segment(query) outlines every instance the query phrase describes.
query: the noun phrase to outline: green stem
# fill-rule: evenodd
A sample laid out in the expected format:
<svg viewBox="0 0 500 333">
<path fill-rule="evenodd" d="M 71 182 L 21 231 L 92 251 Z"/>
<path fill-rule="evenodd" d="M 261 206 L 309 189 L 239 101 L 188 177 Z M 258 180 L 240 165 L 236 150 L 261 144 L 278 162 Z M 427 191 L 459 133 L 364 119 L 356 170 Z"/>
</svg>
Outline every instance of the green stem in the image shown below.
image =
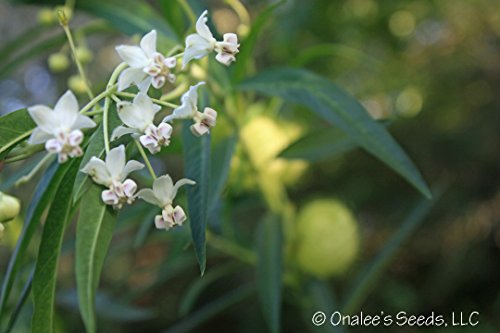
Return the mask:
<svg viewBox="0 0 500 333">
<path fill-rule="evenodd" d="M 172 103 L 171 103 L 157 99 L 151 98 L 151 99 L 154 103 L 159 104 L 163 106 L 175 109 L 175 108 L 179 107 L 179 105 Z M 118 92 L 114 94 L 123 97 L 133 98 L 137 95 L 136 94 L 124 92 Z"/>
<path fill-rule="evenodd" d="M 106 155 L 109 153 L 110 149 L 109 137 L 108 128 L 108 116 L 111 99 L 107 96 L 105 99 L 104 105 L 103 116 L 103 132 Z"/>
<path fill-rule="evenodd" d="M 175 52 L 180 51 L 183 47 L 184 46 L 177 44 L 179 45 L 175 45 L 166 55 L 166 57 L 171 57 Z M 173 57 L 177 57 L 180 55 L 176 55 Z"/>
<path fill-rule="evenodd" d="M 68 24 L 67 18 L 64 18 L 59 20 L 66 34 L 74 60 L 77 66 L 80 75 L 84 83 L 86 92 L 88 96 L 91 101 L 94 97 L 94 95 L 90 88 L 90 84 L 87 78 L 84 70 L 83 67 L 76 54 L 76 49 L 72 35 L 70 30 Z"/>
<path fill-rule="evenodd" d="M 95 97 L 84 106 L 79 112 L 86 115 L 97 114 L 94 112 L 86 112 L 96 105 L 99 101 L 107 96 L 113 92 L 117 85 L 113 85 L 110 90 L 109 88 L 101 93 Z M 102 114 L 102 111 L 97 112 Z"/>
<path fill-rule="evenodd" d="M 254 266 L 257 262 L 257 258 L 254 252 L 244 248 L 238 244 L 235 243 L 225 238 L 219 236 L 207 230 L 207 243 L 211 246 L 223 253 L 229 255 L 238 259 L 243 262 Z"/>
<path fill-rule="evenodd" d="M 17 187 L 24 184 L 31 180 L 32 177 L 36 175 L 36 173 L 42 169 L 48 161 L 54 157 L 54 155 L 52 154 L 48 154 L 43 157 L 31 171 L 26 175 L 22 177 L 18 180 L 16 181 L 15 186 Z"/>
<path fill-rule="evenodd" d="M 155 173 L 149 160 L 141 144 L 136 140 L 134 140 L 135 143 L 151 175 L 153 179 L 155 179 L 157 178 Z"/>
<path fill-rule="evenodd" d="M 110 149 L 108 129 L 108 116 L 111 99 L 109 96 L 110 92 L 114 89 L 116 80 L 117 80 L 118 76 L 128 65 L 125 63 L 120 63 L 114 70 L 108 82 L 106 89 L 108 93 L 105 98 L 104 108 L 103 113 L 103 128 L 104 142 L 106 153 L 107 154 L 109 153 Z"/>
</svg>

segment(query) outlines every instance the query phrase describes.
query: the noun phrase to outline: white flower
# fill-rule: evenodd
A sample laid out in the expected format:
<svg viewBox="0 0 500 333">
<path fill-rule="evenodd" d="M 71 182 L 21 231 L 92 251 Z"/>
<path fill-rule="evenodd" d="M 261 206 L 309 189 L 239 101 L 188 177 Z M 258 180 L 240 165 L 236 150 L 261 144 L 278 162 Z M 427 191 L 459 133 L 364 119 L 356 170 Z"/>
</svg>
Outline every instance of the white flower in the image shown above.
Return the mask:
<svg viewBox="0 0 500 333">
<path fill-rule="evenodd" d="M 92 157 L 81 171 L 88 174 L 96 183 L 106 186 L 109 189 L 103 191 L 101 197 L 104 203 L 111 205 L 115 208 L 121 208 L 125 202 L 129 204 L 134 201 L 134 194 L 137 189 L 136 183 L 130 179 L 126 179 L 129 173 L 143 168 L 144 165 L 135 160 L 131 160 L 126 163 L 125 154 L 125 147 L 122 145 L 113 149 L 108 153 L 104 161 L 96 157 Z"/>
<path fill-rule="evenodd" d="M 209 133 L 210 128 L 214 127 L 216 124 L 217 112 L 211 108 L 207 107 L 204 109 L 203 113 L 198 111 L 197 102 L 198 104 L 198 95 L 197 90 L 199 86 L 205 84 L 205 82 L 202 82 L 190 87 L 188 91 L 181 96 L 181 104 L 178 108 L 174 109 L 173 113 L 163 119 L 163 122 L 171 121 L 174 119 L 186 119 L 191 118 L 196 122 L 191 126 L 191 130 L 196 136 L 200 136 Z"/>
<path fill-rule="evenodd" d="M 36 105 L 28 108 L 28 112 L 37 125 L 30 137 L 28 141 L 29 144 L 38 144 L 45 143 L 46 150 L 51 153 L 58 153 L 58 162 L 63 163 L 70 157 L 76 157 L 81 156 L 83 152 L 80 146 L 84 136 L 80 129 L 95 127 L 95 122 L 88 117 L 79 113 L 78 103 L 73 93 L 68 90 L 64 95 L 60 97 L 53 110 L 46 106 L 42 105 Z"/>
<path fill-rule="evenodd" d="M 223 35 L 223 42 L 217 42 L 215 46 L 215 50 L 217 53 L 216 60 L 225 65 L 228 66 L 233 62 L 236 61 L 235 55 L 239 52 L 238 47 L 239 49 L 238 39 L 236 34 L 232 33 L 227 33 Z"/>
<path fill-rule="evenodd" d="M 226 65 L 228 65 L 235 60 L 235 56 L 239 51 L 239 47 L 237 35 L 233 33 L 228 33 L 223 36 L 224 40 L 220 42 L 216 41 L 206 23 L 207 21 L 207 10 L 205 10 L 198 19 L 196 23 L 196 33 L 187 36 L 186 41 L 185 51 L 184 51 L 182 68 L 184 69 L 187 64 L 193 59 L 200 59 L 215 50 L 217 53 L 216 60 Z"/>
<path fill-rule="evenodd" d="M 195 120 L 195 124 L 193 124 L 190 128 L 193 134 L 197 136 L 201 136 L 205 134 L 209 133 L 210 129 L 216 125 L 217 112 L 211 108 L 205 106 L 204 113 L 197 112 L 193 119 Z"/>
<path fill-rule="evenodd" d="M 147 202 L 162 208 L 162 214 L 155 217 L 155 222 L 156 228 L 168 230 L 176 225 L 182 225 L 186 219 L 186 215 L 183 209 L 178 205 L 174 208 L 172 204 L 179 188 L 184 185 L 195 185 L 196 183 L 192 180 L 184 178 L 177 181 L 174 186 L 172 179 L 169 175 L 164 175 L 156 179 L 153 184 L 153 189 L 143 189 L 138 192 L 136 196 Z"/>
<path fill-rule="evenodd" d="M 118 116 L 127 127 L 123 126 L 119 126 L 113 131 L 112 140 L 127 134 L 131 134 L 136 137 L 139 137 L 140 142 L 153 154 L 159 152 L 162 146 L 169 146 L 172 129 L 171 124 L 162 123 L 156 127 L 153 122 L 156 113 L 160 111 L 161 107 L 154 104 L 148 96 L 142 93 L 138 93 L 135 97 L 132 103 L 123 101 L 118 104 Z"/>
<path fill-rule="evenodd" d="M 141 39 L 140 46 L 119 45 L 116 50 L 123 61 L 131 67 L 124 70 L 120 75 L 118 79 L 118 91 L 121 91 L 133 84 L 137 85 L 142 92 L 147 92 L 151 84 L 157 89 L 162 87 L 166 81 L 175 82 L 175 75 L 169 71 L 176 67 L 177 61 L 175 57 L 170 57 L 166 58 L 160 53 L 156 51 L 157 32 L 154 29 Z"/>
</svg>

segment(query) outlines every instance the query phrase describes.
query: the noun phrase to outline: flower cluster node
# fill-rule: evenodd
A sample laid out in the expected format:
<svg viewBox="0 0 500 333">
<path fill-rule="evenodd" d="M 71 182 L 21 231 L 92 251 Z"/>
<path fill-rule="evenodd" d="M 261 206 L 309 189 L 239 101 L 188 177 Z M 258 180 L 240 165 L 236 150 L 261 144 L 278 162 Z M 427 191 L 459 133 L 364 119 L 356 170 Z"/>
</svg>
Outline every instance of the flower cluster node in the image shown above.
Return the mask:
<svg viewBox="0 0 500 333">
<path fill-rule="evenodd" d="M 236 61 L 236 55 L 239 51 L 239 47 L 237 35 L 233 33 L 227 33 L 223 35 L 223 41 L 215 43 L 215 50 L 217 53 L 216 60 L 225 65 L 228 66 L 233 62 Z"/>
<path fill-rule="evenodd" d="M 146 129 L 144 135 L 140 136 L 139 141 L 140 139 L 141 144 L 149 150 L 152 155 L 159 152 L 163 146 L 168 146 L 170 143 L 170 139 L 173 129 L 171 125 L 166 123 L 162 123 L 157 126 L 150 124 Z"/>
<path fill-rule="evenodd" d="M 167 205 L 162 211 L 161 215 L 155 215 L 155 225 L 157 229 L 163 229 L 167 231 L 176 226 L 181 226 L 185 222 L 187 218 L 185 213 L 183 209 L 178 204 L 175 208 L 171 205 Z"/>
<path fill-rule="evenodd" d="M 69 156 L 70 158 L 83 156 L 83 151 L 80 145 L 83 140 L 84 135 L 82 131 L 78 129 L 71 131 L 68 130 L 60 131 L 55 138 L 48 140 L 45 144 L 46 150 L 50 153 L 58 154 L 58 162 L 63 163 L 67 161 Z"/>
<path fill-rule="evenodd" d="M 190 128 L 193 134 L 197 136 L 201 136 L 205 134 L 209 133 L 210 129 L 214 127 L 216 124 L 217 112 L 211 108 L 205 106 L 204 113 L 197 112 L 193 118 L 195 122 Z"/>
<path fill-rule="evenodd" d="M 103 202 L 108 205 L 112 205 L 116 209 L 121 209 L 124 204 L 132 204 L 135 199 L 134 195 L 137 189 L 137 185 L 134 181 L 130 179 L 126 179 L 123 183 L 118 181 L 113 181 L 108 190 L 104 190 L 101 195 Z"/>
</svg>

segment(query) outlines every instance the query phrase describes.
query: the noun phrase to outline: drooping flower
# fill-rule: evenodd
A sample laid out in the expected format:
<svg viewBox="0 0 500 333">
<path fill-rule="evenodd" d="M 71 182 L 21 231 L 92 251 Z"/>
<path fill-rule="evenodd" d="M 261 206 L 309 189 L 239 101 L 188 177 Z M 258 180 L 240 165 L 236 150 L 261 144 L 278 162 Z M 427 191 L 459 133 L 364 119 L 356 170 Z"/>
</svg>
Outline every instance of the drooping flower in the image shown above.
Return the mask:
<svg viewBox="0 0 500 333">
<path fill-rule="evenodd" d="M 172 114 L 164 118 L 162 122 L 167 122 L 176 119 L 192 119 L 196 122 L 191 126 L 191 130 L 195 135 L 200 136 L 209 133 L 210 128 L 214 127 L 216 124 L 217 112 L 211 108 L 206 107 L 203 112 L 198 111 L 198 95 L 197 90 L 200 85 L 204 85 L 206 82 L 202 82 L 190 87 L 188 91 L 181 96 L 181 105 L 175 109 Z"/>
<path fill-rule="evenodd" d="M 137 185 L 132 179 L 126 179 L 129 173 L 144 168 L 143 164 L 135 160 L 131 160 L 126 163 L 125 146 L 121 145 L 110 150 L 104 161 L 94 156 L 90 160 L 81 171 L 88 174 L 96 183 L 108 187 L 107 190 L 102 191 L 101 197 L 104 203 L 108 205 L 112 205 L 114 208 L 119 209 L 126 203 L 131 204 L 134 200 L 134 195 L 137 189 Z"/>
<path fill-rule="evenodd" d="M 28 141 L 29 144 L 38 144 L 45 143 L 45 147 L 48 152 L 58 154 L 58 159 L 59 163 L 63 163 L 67 161 L 69 157 L 80 157 L 83 153 L 80 145 L 84 137 L 83 133 L 80 129 L 96 127 L 96 123 L 87 116 L 80 114 L 77 100 L 73 93 L 68 90 L 65 94 L 61 96 L 53 109 L 43 105 L 36 105 L 28 108 L 28 112 L 37 125 L 30 137 Z"/>
<path fill-rule="evenodd" d="M 172 126 L 166 123 L 162 123 L 157 126 L 153 123 L 156 113 L 160 111 L 161 107 L 153 103 L 151 99 L 146 94 L 140 93 L 135 96 L 132 103 L 124 101 L 118 103 L 118 116 L 127 127 L 123 126 L 119 126 L 113 131 L 112 140 L 127 134 L 131 134 L 135 137 L 138 137 L 141 144 L 149 150 L 153 154 L 159 152 L 162 146 L 169 146 L 172 130 Z"/>
<path fill-rule="evenodd" d="M 156 179 L 153 184 L 153 189 L 143 189 L 138 192 L 136 196 L 151 204 L 155 205 L 162 208 L 162 214 L 155 217 L 155 228 L 168 230 L 177 225 L 182 225 L 187 218 L 183 209 L 178 204 L 174 209 L 173 202 L 180 187 L 184 185 L 195 185 L 196 183 L 192 180 L 184 178 L 177 181 L 174 186 L 172 179 L 169 175 L 163 175 Z"/>
<path fill-rule="evenodd" d="M 130 68 L 125 69 L 120 75 L 118 79 L 118 91 L 121 91 L 134 84 L 138 86 L 140 91 L 147 92 L 151 84 L 158 89 L 162 87 L 166 81 L 174 83 L 176 76 L 171 73 L 171 69 L 175 68 L 177 61 L 175 57 L 165 57 L 156 50 L 157 34 L 154 29 L 141 39 L 140 46 L 121 45 L 116 47 L 117 52 L 124 62 L 128 64 Z"/>
<path fill-rule="evenodd" d="M 201 59 L 213 51 L 217 52 L 216 60 L 226 65 L 227 65 L 236 60 L 235 56 L 239 51 L 239 47 L 237 35 L 233 33 L 228 33 L 224 34 L 223 41 L 216 41 L 212 33 L 206 23 L 207 21 L 207 10 L 205 10 L 198 19 L 196 23 L 196 33 L 190 34 L 186 39 L 186 44 L 183 59 L 182 68 L 184 69 L 187 64 L 194 59 Z"/>
</svg>

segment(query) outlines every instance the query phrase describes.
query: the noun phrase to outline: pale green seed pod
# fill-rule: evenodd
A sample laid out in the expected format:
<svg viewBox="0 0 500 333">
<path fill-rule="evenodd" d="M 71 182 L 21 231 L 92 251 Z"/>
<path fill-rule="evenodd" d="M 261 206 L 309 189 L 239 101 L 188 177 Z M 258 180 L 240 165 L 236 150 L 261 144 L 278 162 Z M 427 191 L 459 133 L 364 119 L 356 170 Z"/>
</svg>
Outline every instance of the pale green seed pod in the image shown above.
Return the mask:
<svg viewBox="0 0 500 333">
<path fill-rule="evenodd" d="M 72 75 L 68 80 L 68 86 L 70 90 L 77 94 L 84 94 L 86 91 L 86 86 L 85 82 L 81 77 L 81 76 L 77 74 L 78 75 Z"/>
<path fill-rule="evenodd" d="M 55 15 L 53 10 L 49 8 L 43 8 L 38 12 L 37 17 L 38 22 L 42 25 L 47 26 L 51 26 L 57 23 L 57 18 Z"/>
<path fill-rule="evenodd" d="M 19 214 L 21 206 L 20 205 L 20 201 L 16 198 L 12 196 L 0 192 L 0 222 L 7 222 L 15 218 Z"/>
<path fill-rule="evenodd" d="M 65 70 L 69 67 L 70 63 L 70 62 L 66 54 L 62 53 L 58 52 L 60 53 L 55 53 L 49 56 L 48 61 L 48 65 L 51 71 L 55 73 L 61 72 Z"/>
<path fill-rule="evenodd" d="M 91 50 L 86 47 L 77 47 L 75 51 L 76 57 L 79 62 L 83 64 L 89 63 L 93 58 L 93 54 Z"/>
</svg>

